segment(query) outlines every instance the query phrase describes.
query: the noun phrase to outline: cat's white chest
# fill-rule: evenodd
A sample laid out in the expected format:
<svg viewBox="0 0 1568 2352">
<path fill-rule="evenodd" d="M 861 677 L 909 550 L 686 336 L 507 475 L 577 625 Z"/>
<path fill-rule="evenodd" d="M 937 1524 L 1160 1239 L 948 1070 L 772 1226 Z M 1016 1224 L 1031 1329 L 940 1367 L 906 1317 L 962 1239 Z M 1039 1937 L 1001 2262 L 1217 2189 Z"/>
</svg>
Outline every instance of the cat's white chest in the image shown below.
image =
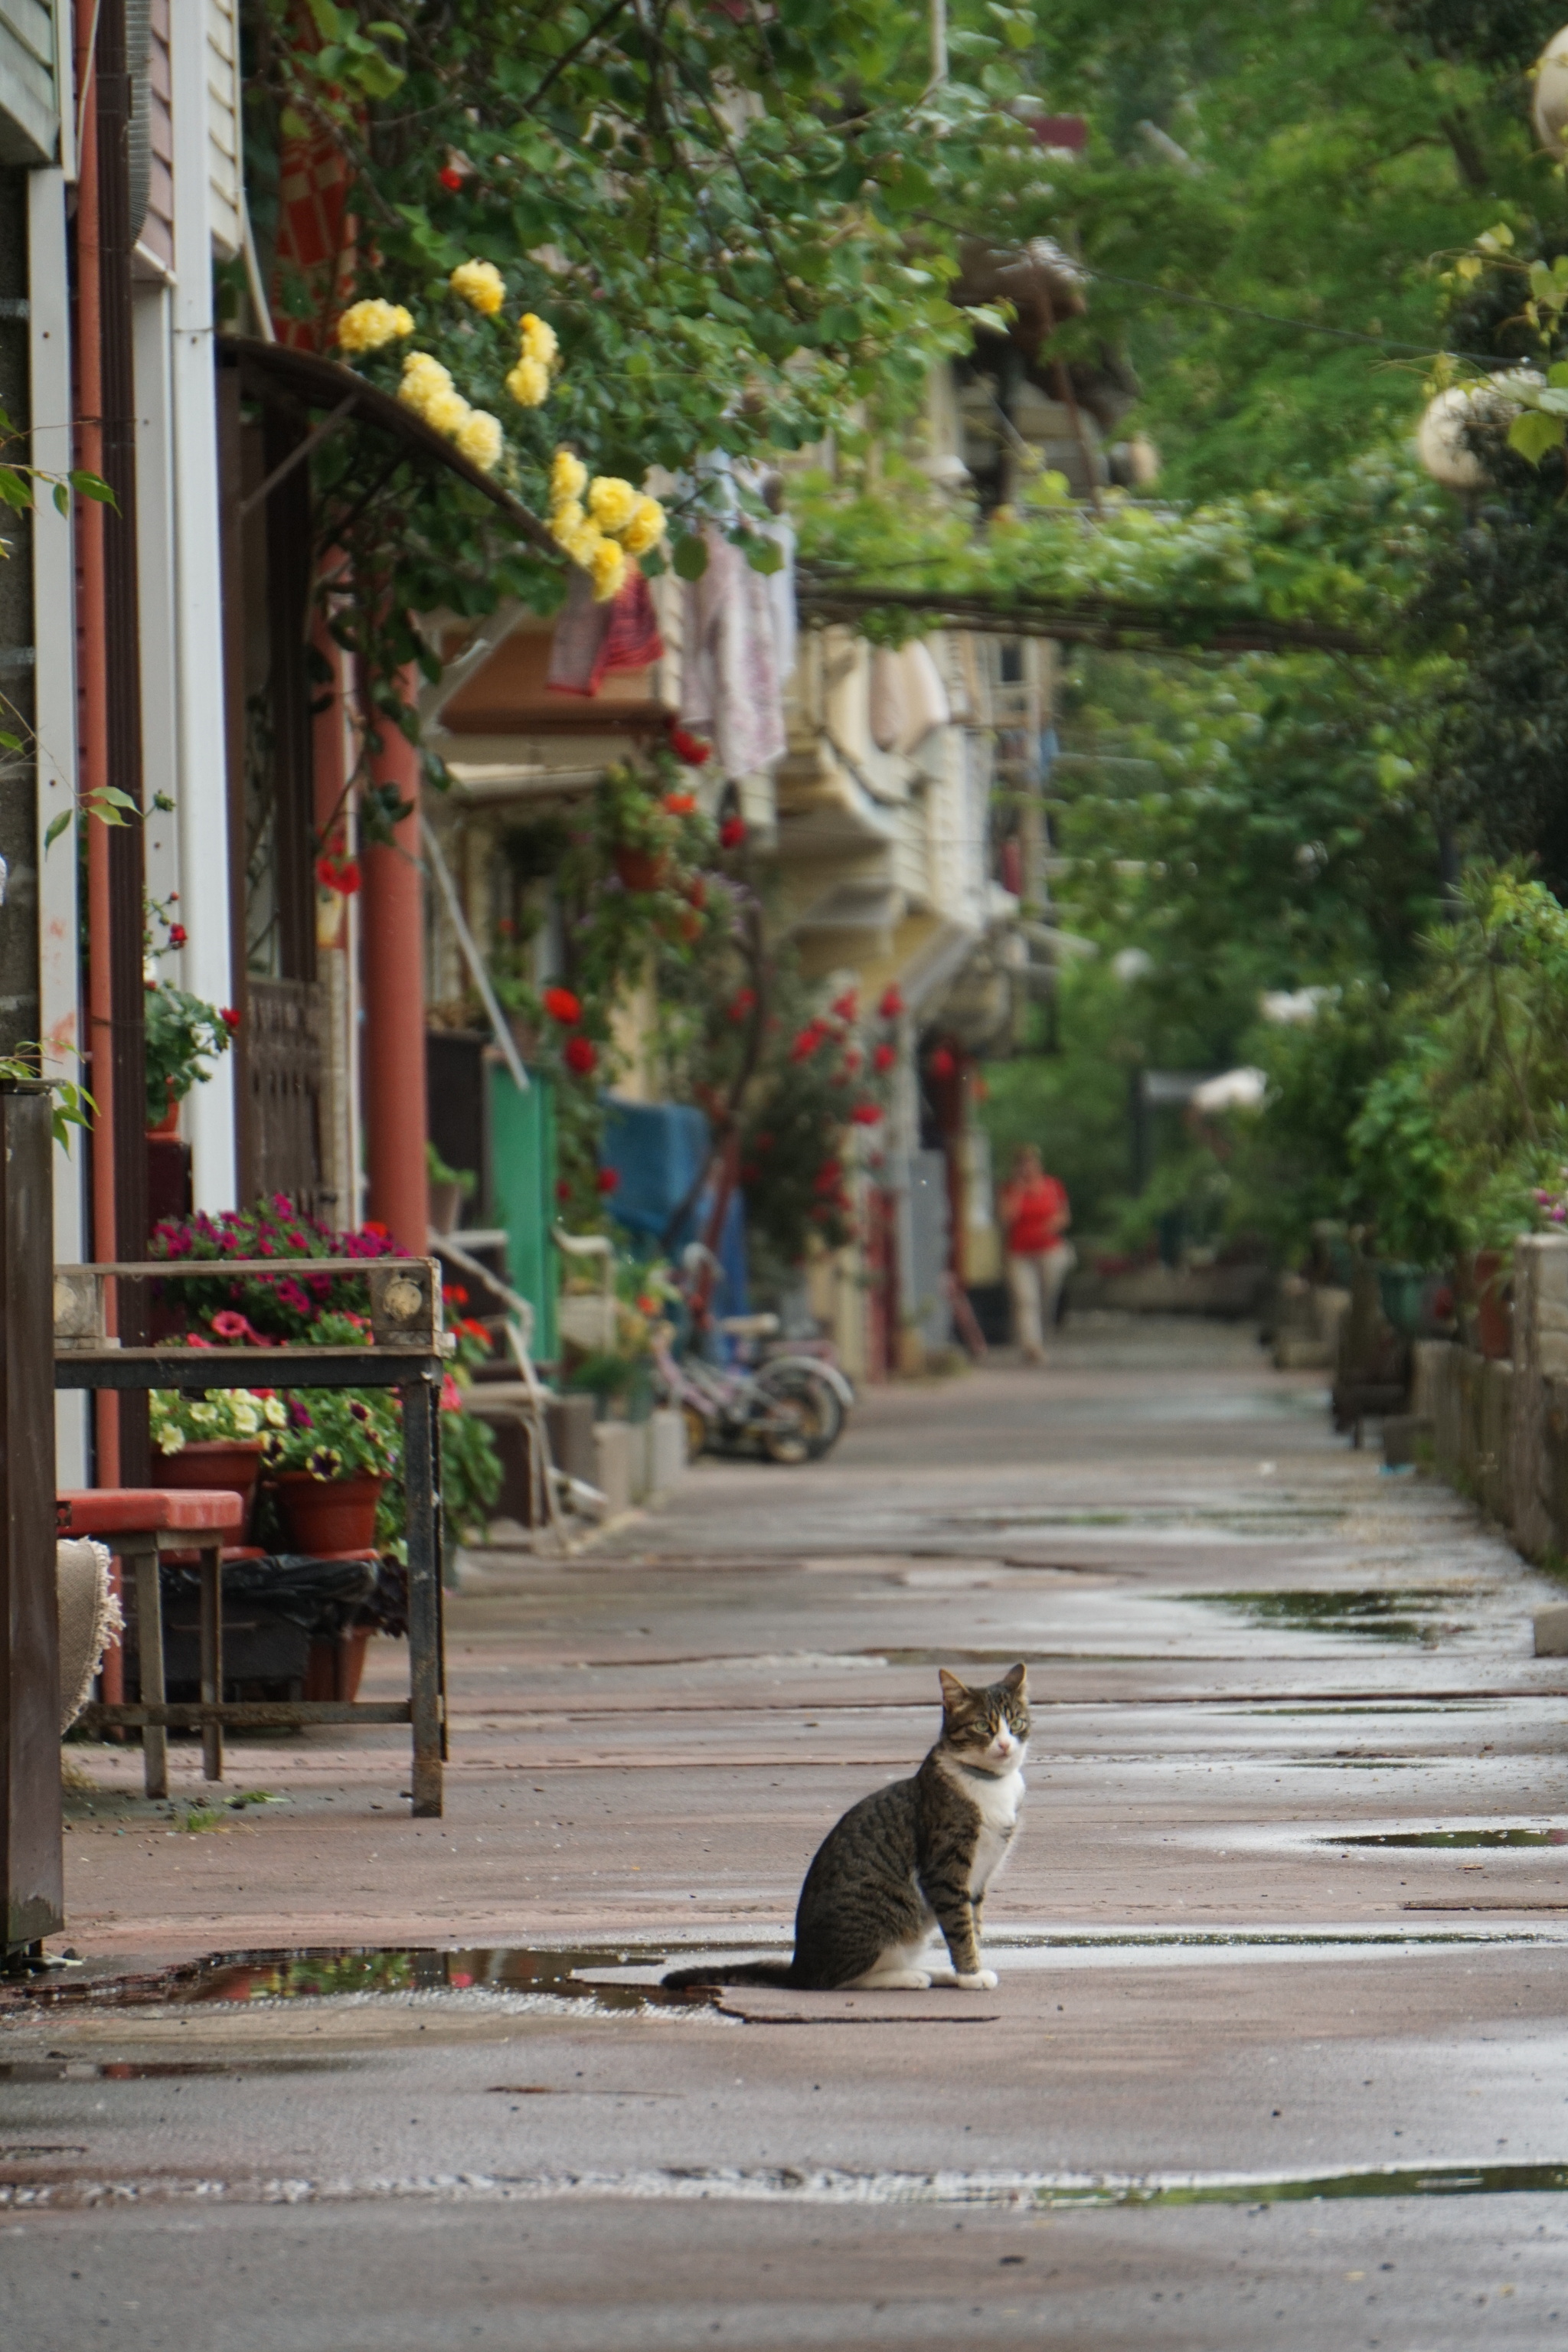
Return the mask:
<svg viewBox="0 0 1568 2352">
<path fill-rule="evenodd" d="M 1025 1790 L 1022 1769 L 1015 1768 L 1011 1772 L 994 1777 L 972 1777 L 965 1782 L 965 1793 L 980 1813 L 981 1821 L 968 1888 L 972 1896 L 981 1896 L 1006 1857 L 1016 1829 Z"/>
</svg>

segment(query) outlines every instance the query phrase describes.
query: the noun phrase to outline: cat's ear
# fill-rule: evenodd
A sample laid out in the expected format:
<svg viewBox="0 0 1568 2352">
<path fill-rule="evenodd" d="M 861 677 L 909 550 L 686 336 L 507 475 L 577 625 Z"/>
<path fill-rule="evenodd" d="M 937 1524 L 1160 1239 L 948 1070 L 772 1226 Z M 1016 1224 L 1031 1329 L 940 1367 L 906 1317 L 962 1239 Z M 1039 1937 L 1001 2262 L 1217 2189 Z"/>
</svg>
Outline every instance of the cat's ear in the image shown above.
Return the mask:
<svg viewBox="0 0 1568 2352">
<path fill-rule="evenodd" d="M 999 1687 L 1005 1692 L 1020 1695 L 1024 1694 L 1026 1679 L 1026 1664 L 1021 1662 L 1009 1670 L 1001 1679 Z"/>
<path fill-rule="evenodd" d="M 952 1712 L 967 1695 L 967 1687 L 959 1678 L 944 1669 L 938 1669 L 944 1710 Z"/>
</svg>

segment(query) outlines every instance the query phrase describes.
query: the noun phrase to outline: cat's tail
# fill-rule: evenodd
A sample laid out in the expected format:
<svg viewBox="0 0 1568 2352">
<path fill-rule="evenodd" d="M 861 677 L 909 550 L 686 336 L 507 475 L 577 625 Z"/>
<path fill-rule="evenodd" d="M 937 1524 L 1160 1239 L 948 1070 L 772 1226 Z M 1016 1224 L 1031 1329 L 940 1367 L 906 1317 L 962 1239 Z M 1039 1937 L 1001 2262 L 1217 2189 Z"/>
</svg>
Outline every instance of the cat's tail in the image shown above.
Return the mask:
<svg viewBox="0 0 1568 2352">
<path fill-rule="evenodd" d="M 711 1963 L 696 1965 L 670 1971 L 661 1978 L 661 1986 L 667 1989 L 683 1989 L 697 1986 L 762 1985 L 789 1987 L 795 1983 L 794 1960 L 788 1961 L 761 1961 L 750 1963 Z"/>
</svg>

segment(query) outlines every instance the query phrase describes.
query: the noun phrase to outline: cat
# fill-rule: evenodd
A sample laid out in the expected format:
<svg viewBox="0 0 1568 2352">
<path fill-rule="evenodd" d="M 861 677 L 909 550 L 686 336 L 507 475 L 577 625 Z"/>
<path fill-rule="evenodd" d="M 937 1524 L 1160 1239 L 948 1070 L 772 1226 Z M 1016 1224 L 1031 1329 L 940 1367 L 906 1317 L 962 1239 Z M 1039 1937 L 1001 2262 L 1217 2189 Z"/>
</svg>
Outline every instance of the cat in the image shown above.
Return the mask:
<svg viewBox="0 0 1568 2352">
<path fill-rule="evenodd" d="M 1030 1718 L 1023 1663 L 993 1685 L 975 1688 L 942 1670 L 942 1734 L 913 1777 L 889 1784 L 855 1804 L 828 1833 L 810 1864 L 799 1899 L 791 1961 L 686 1966 L 663 1976 L 664 1987 L 767 1983 L 800 1990 L 925 1990 L 934 1984 L 993 1990 L 997 1976 L 981 1965 L 979 1944 L 984 1893 L 1007 1854 L 1017 1825 Z M 932 1969 L 928 1947 L 937 1927 L 945 1940 L 952 1969 Z"/>
</svg>

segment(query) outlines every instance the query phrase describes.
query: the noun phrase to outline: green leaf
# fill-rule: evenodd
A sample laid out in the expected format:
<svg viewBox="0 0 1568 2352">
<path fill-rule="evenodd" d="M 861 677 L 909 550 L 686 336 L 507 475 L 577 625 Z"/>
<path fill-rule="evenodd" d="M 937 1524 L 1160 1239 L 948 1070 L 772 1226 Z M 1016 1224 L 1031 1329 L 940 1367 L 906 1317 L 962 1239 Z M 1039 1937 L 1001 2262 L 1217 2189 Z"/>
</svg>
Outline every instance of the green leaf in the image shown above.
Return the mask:
<svg viewBox="0 0 1568 2352">
<path fill-rule="evenodd" d="M 52 819 L 46 831 L 44 838 L 44 847 L 46 854 L 54 842 L 69 827 L 73 813 L 68 807 Z"/>
<path fill-rule="evenodd" d="M 111 487 L 100 475 L 86 469 L 72 469 L 68 477 L 71 487 L 80 495 L 98 502 L 118 509 L 115 494 Z"/>
<path fill-rule="evenodd" d="M 0 748 L 15 751 L 22 751 L 26 747 L 24 739 L 12 732 L 0 730 Z"/>
<path fill-rule="evenodd" d="M 52 494 L 54 505 L 60 515 L 68 517 L 69 508 L 69 493 L 66 482 L 57 480 L 53 487 Z"/>
<path fill-rule="evenodd" d="M 1508 437 L 1510 446 L 1532 464 L 1538 464 L 1550 450 L 1563 446 L 1568 435 L 1568 421 L 1562 416 L 1547 415 L 1536 410 L 1529 410 L 1513 420 Z"/>
<path fill-rule="evenodd" d="M 354 78 L 371 98 L 383 100 L 389 98 L 401 87 L 406 77 L 404 70 L 376 52 L 359 62 L 354 70 Z"/>
<path fill-rule="evenodd" d="M 31 508 L 33 501 L 30 485 L 11 467 L 0 465 L 0 499 L 15 510 L 23 511 Z"/>
<path fill-rule="evenodd" d="M 673 543 L 671 550 L 671 561 L 677 575 L 685 581 L 695 581 L 702 577 L 708 568 L 708 550 L 701 536 L 688 533 L 683 535 Z"/>
<path fill-rule="evenodd" d="M 740 542 L 749 566 L 757 572 L 766 575 L 778 572 L 784 564 L 784 551 L 775 541 L 761 534 L 750 533 L 743 536 Z"/>
</svg>

